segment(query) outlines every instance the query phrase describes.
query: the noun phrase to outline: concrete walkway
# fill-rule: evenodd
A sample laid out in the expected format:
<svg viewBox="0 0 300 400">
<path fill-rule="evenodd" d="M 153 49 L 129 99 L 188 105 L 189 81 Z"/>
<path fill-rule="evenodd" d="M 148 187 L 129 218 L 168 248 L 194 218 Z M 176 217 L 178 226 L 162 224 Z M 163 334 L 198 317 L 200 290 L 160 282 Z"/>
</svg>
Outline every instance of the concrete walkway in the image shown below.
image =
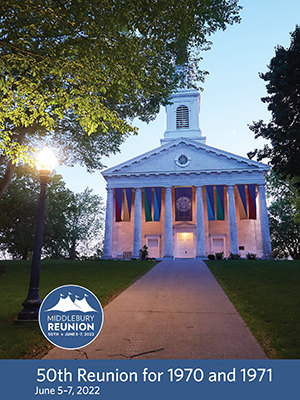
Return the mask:
<svg viewBox="0 0 300 400">
<path fill-rule="evenodd" d="M 71 351 L 55 348 L 49 352 L 45 359 L 221 359 L 266 359 L 264 353 L 239 315 L 203 261 L 179 260 L 177 261 L 164 261 L 158 264 L 149 272 L 104 308 L 104 324 L 102 330 L 96 340 L 83 349 Z"/>
</svg>

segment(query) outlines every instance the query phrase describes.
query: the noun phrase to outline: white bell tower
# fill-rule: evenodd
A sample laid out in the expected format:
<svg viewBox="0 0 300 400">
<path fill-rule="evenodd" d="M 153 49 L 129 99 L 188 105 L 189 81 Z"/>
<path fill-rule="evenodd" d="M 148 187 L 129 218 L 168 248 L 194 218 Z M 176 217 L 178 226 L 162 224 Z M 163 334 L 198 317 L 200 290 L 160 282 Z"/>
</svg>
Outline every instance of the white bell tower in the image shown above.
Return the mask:
<svg viewBox="0 0 300 400">
<path fill-rule="evenodd" d="M 180 138 L 185 138 L 197 141 L 205 144 L 206 138 L 202 136 L 199 126 L 200 100 L 200 93 L 194 89 L 188 89 L 179 89 L 178 92 L 174 93 L 171 98 L 171 104 L 166 106 L 167 122 L 167 128 L 164 134 L 164 139 L 161 139 L 161 144 L 164 144 L 170 141 L 176 140 Z"/>
</svg>

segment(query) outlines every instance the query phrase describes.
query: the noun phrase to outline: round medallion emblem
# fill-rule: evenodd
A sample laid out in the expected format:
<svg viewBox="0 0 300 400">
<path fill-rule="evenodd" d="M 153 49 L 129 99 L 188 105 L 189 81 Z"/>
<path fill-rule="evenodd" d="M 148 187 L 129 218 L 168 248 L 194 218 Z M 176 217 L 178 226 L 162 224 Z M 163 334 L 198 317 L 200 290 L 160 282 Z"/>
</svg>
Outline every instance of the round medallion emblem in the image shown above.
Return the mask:
<svg viewBox="0 0 300 400">
<path fill-rule="evenodd" d="M 187 164 L 188 160 L 188 159 L 186 155 L 182 154 L 178 159 L 179 164 L 183 165 Z"/>
<path fill-rule="evenodd" d="M 178 154 L 175 159 L 175 161 L 176 165 L 182 168 L 184 168 L 188 166 L 190 164 L 191 160 L 190 156 L 187 154 L 182 153 L 178 153 Z"/>
<path fill-rule="evenodd" d="M 191 208 L 191 201 L 188 197 L 184 196 L 179 197 L 176 202 L 176 207 L 178 211 L 182 212 L 186 212 L 190 210 Z"/>
</svg>

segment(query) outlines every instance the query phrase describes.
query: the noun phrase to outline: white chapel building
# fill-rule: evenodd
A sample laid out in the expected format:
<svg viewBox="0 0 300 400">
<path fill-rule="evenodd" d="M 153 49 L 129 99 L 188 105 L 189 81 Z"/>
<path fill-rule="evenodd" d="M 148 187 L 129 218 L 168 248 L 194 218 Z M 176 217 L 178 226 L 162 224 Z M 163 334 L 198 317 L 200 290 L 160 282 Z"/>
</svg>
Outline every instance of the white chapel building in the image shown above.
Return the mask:
<svg viewBox="0 0 300 400">
<path fill-rule="evenodd" d="M 224 257 L 238 253 L 244 258 L 248 252 L 267 258 L 271 256 L 270 236 L 265 194 L 265 174 L 270 170 L 268 166 L 207 145 L 199 127 L 200 95 L 198 91 L 191 89 L 181 89 L 172 96 L 170 105 L 166 106 L 167 120 L 167 128 L 161 141 L 162 146 L 106 170 L 102 174 L 107 183 L 107 199 L 104 250 L 103 258 L 138 258 L 140 249 L 146 244 L 150 258 L 171 259 L 185 258 L 206 259 L 207 255 L 223 252 Z"/>
</svg>

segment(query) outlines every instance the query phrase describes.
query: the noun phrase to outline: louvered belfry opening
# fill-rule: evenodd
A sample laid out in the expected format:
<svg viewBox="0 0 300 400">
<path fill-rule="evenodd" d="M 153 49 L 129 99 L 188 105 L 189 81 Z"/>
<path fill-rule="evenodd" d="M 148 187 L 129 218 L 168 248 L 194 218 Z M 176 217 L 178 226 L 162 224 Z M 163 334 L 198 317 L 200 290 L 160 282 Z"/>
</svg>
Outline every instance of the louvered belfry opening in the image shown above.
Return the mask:
<svg viewBox="0 0 300 400">
<path fill-rule="evenodd" d="M 183 105 L 182 105 L 178 107 L 176 111 L 176 128 L 179 129 L 189 129 L 189 110 L 187 106 Z"/>
</svg>

